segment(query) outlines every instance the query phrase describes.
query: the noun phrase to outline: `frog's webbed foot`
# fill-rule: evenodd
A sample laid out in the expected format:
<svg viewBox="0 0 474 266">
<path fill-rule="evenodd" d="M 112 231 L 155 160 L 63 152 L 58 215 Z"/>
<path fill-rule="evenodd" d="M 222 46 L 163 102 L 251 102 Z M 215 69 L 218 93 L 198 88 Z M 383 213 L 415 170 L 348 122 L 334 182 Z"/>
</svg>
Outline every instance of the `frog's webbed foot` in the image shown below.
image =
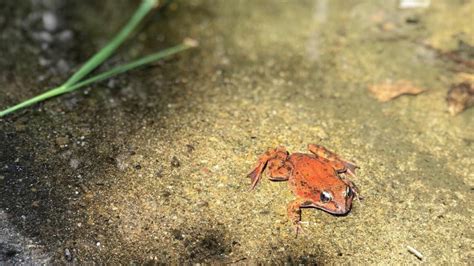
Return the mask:
<svg viewBox="0 0 474 266">
<path fill-rule="evenodd" d="M 260 162 L 255 169 L 252 172 L 247 175 L 251 180 L 251 189 L 254 189 L 259 180 L 260 180 L 261 176 L 262 173 L 265 167 L 265 164 L 262 165 Z"/>
<path fill-rule="evenodd" d="M 348 161 L 341 160 L 342 163 L 344 164 L 346 172 L 353 177 L 356 177 L 355 172 L 356 168 L 359 168 L 355 163 Z"/>
<path fill-rule="evenodd" d="M 364 198 L 360 195 L 360 191 L 356 185 L 351 181 L 347 179 L 342 179 L 343 182 L 350 187 L 354 195 L 354 199 L 355 197 L 360 203 Z"/>
<path fill-rule="evenodd" d="M 363 199 L 364 201 L 364 197 L 360 195 L 360 192 L 357 188 L 357 186 L 355 191 L 353 188 L 354 192 L 354 196 L 359 202 L 360 204 Z"/>
<path fill-rule="evenodd" d="M 294 228 L 296 236 L 297 237 L 299 233 L 304 233 L 303 226 L 302 228 L 301 213 L 302 213 L 301 208 L 303 207 L 307 207 L 311 205 L 311 201 L 303 198 L 299 198 L 289 203 L 288 207 L 287 208 L 288 216 Z"/>
<path fill-rule="evenodd" d="M 266 167 L 269 160 L 276 159 L 286 160 L 288 154 L 285 148 L 283 147 L 279 147 L 275 149 L 270 149 L 266 151 L 263 155 L 260 156 L 259 161 L 256 166 L 252 172 L 248 174 L 248 176 L 251 180 L 251 189 L 254 189 L 257 184 L 261 178 L 262 174 Z"/>
</svg>

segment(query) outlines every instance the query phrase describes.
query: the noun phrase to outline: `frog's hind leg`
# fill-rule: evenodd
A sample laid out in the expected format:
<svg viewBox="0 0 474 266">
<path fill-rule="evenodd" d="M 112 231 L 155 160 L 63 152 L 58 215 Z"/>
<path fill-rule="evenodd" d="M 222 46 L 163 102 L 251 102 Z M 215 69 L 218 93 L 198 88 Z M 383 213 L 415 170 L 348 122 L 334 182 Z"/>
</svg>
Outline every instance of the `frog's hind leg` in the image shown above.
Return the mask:
<svg viewBox="0 0 474 266">
<path fill-rule="evenodd" d="M 281 161 L 285 161 L 288 157 L 288 153 L 284 147 L 279 147 L 275 149 L 270 149 L 265 152 L 264 154 L 259 157 L 259 160 L 256 166 L 252 172 L 248 174 L 248 177 L 250 177 L 252 182 L 251 189 L 255 188 L 255 187 L 260 179 L 263 172 L 269 161 L 277 160 Z"/>
<path fill-rule="evenodd" d="M 287 161 L 279 158 L 277 159 L 273 159 L 269 161 L 268 161 L 267 165 L 268 169 L 268 175 L 270 180 L 273 181 L 284 181 L 288 180 L 291 174 L 292 170 L 292 165 Z"/>
<path fill-rule="evenodd" d="M 359 167 L 355 164 L 355 163 L 341 159 L 338 155 L 333 152 L 330 151 L 324 147 L 320 145 L 314 144 L 309 144 L 308 147 L 309 151 L 316 155 L 317 156 L 322 158 L 330 162 L 333 167 L 337 172 L 338 173 L 342 173 L 346 172 L 350 175 L 354 177 L 355 177 L 355 169 Z"/>
</svg>

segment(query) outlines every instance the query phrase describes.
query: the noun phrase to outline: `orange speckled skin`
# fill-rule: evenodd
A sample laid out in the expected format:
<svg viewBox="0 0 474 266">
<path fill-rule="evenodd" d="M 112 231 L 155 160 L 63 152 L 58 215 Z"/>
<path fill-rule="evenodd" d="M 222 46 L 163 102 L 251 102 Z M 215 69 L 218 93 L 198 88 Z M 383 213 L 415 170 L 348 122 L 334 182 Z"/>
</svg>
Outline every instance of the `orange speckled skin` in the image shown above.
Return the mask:
<svg viewBox="0 0 474 266">
<path fill-rule="evenodd" d="M 294 153 L 289 155 L 284 147 L 279 147 L 275 149 L 270 149 L 259 158 L 259 162 L 255 168 L 249 175 L 252 180 L 252 188 L 254 188 L 260 179 L 263 172 L 267 167 L 269 179 L 275 181 L 289 181 L 289 186 L 297 198 L 288 205 L 288 214 L 290 219 L 295 226 L 297 231 L 301 229 L 300 225 L 301 215 L 301 208 L 314 207 L 336 215 L 342 215 L 348 213 L 351 209 L 353 198 L 358 195 L 358 190 L 354 183 L 347 179 L 346 174 L 354 176 L 356 166 L 354 163 L 340 159 L 336 154 L 319 145 L 311 144 L 307 146 L 312 154 Z"/>
<path fill-rule="evenodd" d="M 350 210 L 353 197 L 353 195 L 347 198 L 343 195 L 348 186 L 341 178 L 331 164 L 327 159 L 319 158 L 314 155 L 297 153 L 295 153 L 290 155 L 288 160 L 292 165 L 294 170 L 289 178 L 289 185 L 295 195 L 298 197 L 310 200 L 311 204 L 304 204 L 310 207 L 314 207 L 322 209 L 333 214 L 345 214 Z M 326 204 L 322 204 L 320 198 L 320 193 L 323 191 L 328 191 L 333 195 L 333 199 Z"/>
</svg>

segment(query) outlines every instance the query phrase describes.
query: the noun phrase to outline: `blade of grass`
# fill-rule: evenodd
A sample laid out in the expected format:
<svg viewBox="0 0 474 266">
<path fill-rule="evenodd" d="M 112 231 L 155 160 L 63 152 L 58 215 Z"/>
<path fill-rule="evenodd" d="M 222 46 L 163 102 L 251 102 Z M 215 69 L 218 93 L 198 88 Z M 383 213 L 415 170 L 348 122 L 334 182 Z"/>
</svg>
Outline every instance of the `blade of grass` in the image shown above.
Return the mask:
<svg viewBox="0 0 474 266">
<path fill-rule="evenodd" d="M 54 88 L 47 91 L 46 92 L 29 99 L 13 106 L 1 111 L 0 112 L 0 117 L 2 117 L 13 112 L 39 102 L 67 92 L 66 87 L 62 86 L 61 86 Z"/>
<path fill-rule="evenodd" d="M 149 55 L 137 60 L 127 64 L 118 66 L 111 69 L 105 72 L 83 81 L 79 82 L 72 86 L 67 89 L 67 92 L 75 90 L 88 85 L 92 83 L 102 81 L 111 77 L 148 64 L 161 59 L 177 53 L 188 49 L 194 47 L 188 44 L 183 43 L 156 53 Z"/>
<path fill-rule="evenodd" d="M 67 87 L 74 84 L 80 80 L 108 58 L 124 41 L 148 13 L 150 11 L 155 7 L 158 6 L 159 0 L 143 0 L 141 4 L 132 16 L 128 23 L 121 30 L 110 42 L 91 58 L 72 76 L 66 81 L 63 85 Z"/>
<path fill-rule="evenodd" d="M 197 44 L 191 40 L 175 46 L 153 54 L 144 57 L 129 63 L 115 67 L 109 70 L 86 80 L 77 83 L 71 86 L 67 87 L 63 85 L 49 90 L 44 93 L 30 99 L 0 112 L 0 118 L 8 114 L 17 110 L 36 103 L 62 94 L 67 93 L 80 88 L 88 85 L 92 83 L 101 81 L 124 72 L 140 67 L 172 55 L 185 50 L 196 46 Z"/>
<path fill-rule="evenodd" d="M 124 41 L 150 11 L 159 4 L 159 0 L 142 0 L 141 4 L 137 9 L 128 22 L 116 36 L 104 47 L 91 58 L 63 84 L 44 93 L 20 103 L 12 107 L 6 109 L 0 112 L 0 118 L 10 113 L 33 104 L 67 92 L 70 87 L 79 81 L 107 59 Z"/>
</svg>

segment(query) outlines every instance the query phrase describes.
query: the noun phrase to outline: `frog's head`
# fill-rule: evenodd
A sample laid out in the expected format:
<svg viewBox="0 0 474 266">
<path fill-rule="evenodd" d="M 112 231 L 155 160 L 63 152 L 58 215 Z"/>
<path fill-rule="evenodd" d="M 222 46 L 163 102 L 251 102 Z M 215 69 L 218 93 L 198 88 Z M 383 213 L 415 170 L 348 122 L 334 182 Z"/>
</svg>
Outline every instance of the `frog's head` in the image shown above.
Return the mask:
<svg viewBox="0 0 474 266">
<path fill-rule="evenodd" d="M 351 209 L 353 199 L 355 194 L 353 189 L 349 185 L 344 184 L 344 185 L 333 187 L 320 191 L 319 196 L 318 194 L 319 199 L 317 207 L 332 214 L 339 215 L 343 215 L 348 213 Z"/>
</svg>

